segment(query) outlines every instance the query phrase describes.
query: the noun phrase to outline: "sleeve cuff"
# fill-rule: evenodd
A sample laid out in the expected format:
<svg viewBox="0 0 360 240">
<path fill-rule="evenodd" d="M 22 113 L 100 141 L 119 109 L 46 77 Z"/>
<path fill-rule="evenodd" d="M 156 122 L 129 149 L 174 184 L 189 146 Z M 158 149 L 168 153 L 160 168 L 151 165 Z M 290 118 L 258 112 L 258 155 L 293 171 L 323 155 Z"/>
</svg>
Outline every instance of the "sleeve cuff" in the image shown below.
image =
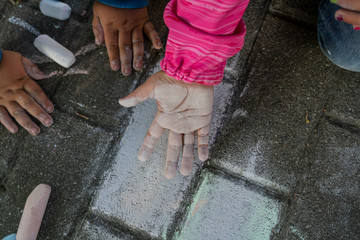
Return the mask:
<svg viewBox="0 0 360 240">
<path fill-rule="evenodd" d="M 97 0 L 97 1 L 110 6 L 118 8 L 129 8 L 127 9 L 142 8 L 148 6 L 148 0 Z"/>
<path fill-rule="evenodd" d="M 192 26 L 187 22 L 180 19 L 176 14 L 176 1 L 172 1 L 168 4 L 164 14 L 164 19 L 166 24 L 169 28 L 169 32 L 164 59 L 160 63 L 162 69 L 170 76 L 176 79 L 189 83 L 198 83 L 206 85 L 216 85 L 222 82 L 226 60 L 240 51 L 243 46 L 246 28 L 242 18 L 231 35 L 216 35 L 202 31 Z"/>
</svg>

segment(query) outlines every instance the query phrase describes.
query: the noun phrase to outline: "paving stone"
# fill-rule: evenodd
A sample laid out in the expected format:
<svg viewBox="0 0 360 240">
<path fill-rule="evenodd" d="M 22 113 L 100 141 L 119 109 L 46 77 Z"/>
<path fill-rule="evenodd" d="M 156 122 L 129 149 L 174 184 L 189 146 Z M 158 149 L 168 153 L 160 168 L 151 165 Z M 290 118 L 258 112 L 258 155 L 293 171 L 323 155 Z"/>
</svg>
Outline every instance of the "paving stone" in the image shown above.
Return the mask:
<svg viewBox="0 0 360 240">
<path fill-rule="evenodd" d="M 21 141 L 21 147 L 17 152 L 14 166 L 3 184 L 6 190 L 0 192 L 0 211 L 3 216 L 0 220 L 0 236 L 5 236 L 11 233 L 16 232 L 26 198 L 36 185 L 44 182 L 52 187 L 52 191 L 40 234 L 38 239 L 69 239 L 73 231 L 73 227 L 81 214 L 86 208 L 97 184 L 97 176 L 107 166 L 109 150 L 115 134 L 107 132 L 100 128 L 87 125 L 84 121 L 73 118 L 56 111 L 53 115 L 56 123 L 50 128 L 42 127 L 42 131 L 39 136 L 34 137 L 28 134 L 24 137 L 20 135 L 16 135 Z M 3 144 L 7 146 L 7 140 Z"/>
<path fill-rule="evenodd" d="M 93 224 L 88 221 L 87 220 L 84 224 L 83 228 L 81 229 L 81 233 L 77 235 L 75 239 L 80 240 L 97 240 L 101 239 L 106 240 L 131 240 L 136 239 L 131 236 L 123 233 L 113 231 L 109 231 L 109 230 L 104 228 L 104 227 Z"/>
<path fill-rule="evenodd" d="M 320 0 L 284 0 L 275 0 L 271 2 L 270 9 L 273 13 L 288 17 L 304 23 L 309 24 L 316 27 L 317 21 L 318 11 L 318 7 Z"/>
<path fill-rule="evenodd" d="M 95 213 L 106 218 L 114 218 L 132 228 L 148 232 L 153 237 L 166 236 L 168 231 L 171 231 L 171 225 L 176 217 L 175 215 L 181 206 L 180 204 L 186 196 L 186 193 L 190 186 L 190 181 L 194 175 L 190 177 L 185 177 L 178 173 L 174 180 L 169 181 L 163 176 L 163 172 L 167 147 L 167 134 L 164 134 L 158 143 L 150 159 L 145 163 L 141 163 L 137 158 L 137 154 L 144 138 L 156 112 L 156 106 L 154 101 L 149 100 L 134 108 L 134 112 L 127 129 L 123 136 L 119 151 L 116 158 L 116 162 L 108 173 L 104 182 L 101 188 L 98 192 L 91 210 Z M 218 131 L 222 128 L 226 112 L 223 110 L 228 108 L 229 99 L 233 96 L 233 84 L 225 81 L 215 88 L 216 96 L 214 102 L 214 107 L 211 131 L 210 142 L 214 143 Z M 198 170 L 201 165 L 199 160 L 196 158 L 193 173 Z M 157 72 L 158 68 L 152 71 Z"/>
<path fill-rule="evenodd" d="M 359 106 L 360 96 L 360 81 L 359 83 L 360 74 L 344 70 L 339 70 L 337 74 L 338 84 L 338 88 L 329 102 L 326 107 L 326 116 L 334 123 L 350 129 L 351 128 L 355 130 L 360 131 L 360 110 Z"/>
<path fill-rule="evenodd" d="M 327 98 L 327 91 L 333 78 L 334 70 L 318 48 L 315 33 L 268 15 L 264 24 L 252 56 L 249 61 L 252 67 L 245 87 L 238 97 L 232 119 L 224 131 L 213 152 L 211 163 L 226 170 L 244 177 L 267 188 L 278 191 L 283 194 L 288 194 L 295 186 L 298 175 L 304 172 L 307 163 L 301 158 L 308 139 L 319 120 Z"/>
<path fill-rule="evenodd" d="M 13 134 L 12 134 L 4 127 L 0 124 L 0 192 L 5 190 L 2 184 L 5 179 L 7 174 L 11 169 L 14 164 L 14 159 L 16 152 L 17 148 L 18 150 L 22 144 L 19 138 L 18 138 Z M 18 132 L 18 134 L 22 134 L 23 137 L 26 131 L 22 131 Z"/>
<path fill-rule="evenodd" d="M 360 177 L 359 173 L 360 169 L 359 157 L 360 151 L 359 145 L 360 141 L 360 136 L 333 125 L 324 120 L 320 124 L 319 131 L 319 141 L 312 149 L 310 157 L 315 161 L 303 184 L 303 190 L 297 193 L 294 208 L 291 212 L 291 217 L 287 221 L 290 232 L 294 232 L 303 239 L 359 239 L 360 235 L 360 224 L 358 220 L 360 217 L 360 188 L 358 184 Z"/>
<path fill-rule="evenodd" d="M 130 124 L 125 132 L 114 164 L 109 171 L 105 180 L 100 189 L 96 195 L 91 211 L 106 218 L 118 219 L 117 221 L 123 222 L 131 228 L 138 229 L 148 232 L 151 236 L 156 237 L 166 234 L 167 229 L 172 222 L 175 214 L 185 196 L 185 193 L 190 184 L 191 177 L 184 177 L 178 173 L 174 179 L 170 181 L 163 176 L 167 145 L 167 134 L 164 134 L 159 141 L 151 157 L 147 162 L 143 163 L 137 160 L 137 154 L 141 146 L 143 140 L 156 112 L 156 107 L 154 101 L 148 100 L 135 108 L 133 117 Z"/>
<path fill-rule="evenodd" d="M 203 180 L 198 190 L 188 211 L 185 222 L 175 239 L 184 239 L 189 240 L 194 239 L 198 240 L 207 239 L 269 239 L 274 229 L 279 222 L 282 206 L 280 202 L 247 187 L 244 182 L 230 180 L 206 171 L 202 173 L 204 175 Z"/>
<path fill-rule="evenodd" d="M 240 52 L 231 58 L 227 60 L 227 64 L 225 70 L 225 76 L 230 73 L 232 81 L 237 82 L 241 80 L 239 78 L 242 71 L 245 66 L 246 61 L 250 54 L 254 43 L 257 37 L 262 23 L 265 17 L 269 2 L 268 0 L 251 0 L 243 16 L 246 26 L 246 30 L 245 41 L 244 46 Z"/>
</svg>

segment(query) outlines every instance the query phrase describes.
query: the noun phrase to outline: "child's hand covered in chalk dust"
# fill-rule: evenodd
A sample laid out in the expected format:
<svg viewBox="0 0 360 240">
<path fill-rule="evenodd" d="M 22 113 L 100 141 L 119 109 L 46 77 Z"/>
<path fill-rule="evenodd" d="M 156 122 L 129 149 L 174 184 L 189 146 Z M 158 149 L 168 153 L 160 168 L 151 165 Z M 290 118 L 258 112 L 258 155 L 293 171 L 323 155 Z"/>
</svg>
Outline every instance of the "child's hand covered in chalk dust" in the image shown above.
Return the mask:
<svg viewBox="0 0 360 240">
<path fill-rule="evenodd" d="M 118 71 L 121 68 L 122 75 L 129 76 L 132 72 L 132 65 L 135 70 L 141 70 L 143 66 L 144 47 L 143 32 L 147 35 L 156 49 L 163 47 L 157 32 L 156 32 L 152 23 L 148 17 L 147 7 L 132 9 L 125 9 L 112 7 L 95 1 L 93 8 L 93 20 L 92 25 L 96 44 L 101 44 L 105 41 L 111 67 L 114 71 Z"/>
<path fill-rule="evenodd" d="M 27 114 L 28 113 L 35 117 L 45 126 L 52 126 L 53 120 L 49 114 L 54 111 L 54 106 L 37 83 L 33 80 L 31 78 L 38 80 L 43 79 L 45 76 L 34 63 L 17 52 L 7 51 L 3 51 L 3 57 L 0 66 L 0 123 L 4 126 L 12 133 L 16 133 L 18 131 L 18 127 L 10 116 L 10 115 L 23 127 L 32 135 L 36 135 L 40 132 L 40 128 L 35 124 Z"/>
<path fill-rule="evenodd" d="M 198 153 L 199 159 L 203 161 L 207 160 L 209 153 L 208 143 L 209 139 L 209 127 L 212 114 L 214 91 L 213 86 L 208 86 L 195 83 L 187 83 L 180 81 L 168 76 L 163 70 L 153 75 L 144 83 L 127 96 L 118 101 L 122 106 L 129 107 L 135 106 L 149 98 L 155 99 L 157 103 L 158 111 L 151 125 L 138 154 L 139 161 L 145 161 L 150 157 L 151 153 L 162 134 L 165 129 L 169 129 L 168 145 L 165 170 L 164 174 L 169 179 L 175 177 L 181 151 L 182 149 L 182 160 L 180 168 L 180 173 L 186 176 L 191 174 L 193 165 L 193 159 L 195 139 L 195 132 L 197 132 L 198 144 Z"/>
</svg>

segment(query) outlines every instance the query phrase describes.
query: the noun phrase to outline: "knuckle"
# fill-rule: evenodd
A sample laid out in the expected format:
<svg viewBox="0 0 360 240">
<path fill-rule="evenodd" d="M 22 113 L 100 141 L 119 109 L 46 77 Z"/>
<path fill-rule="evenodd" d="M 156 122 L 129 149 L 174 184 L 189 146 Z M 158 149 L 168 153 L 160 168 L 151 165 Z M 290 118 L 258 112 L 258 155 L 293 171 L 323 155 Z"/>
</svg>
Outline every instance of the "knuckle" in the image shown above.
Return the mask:
<svg viewBox="0 0 360 240">
<path fill-rule="evenodd" d="M 143 46 L 143 39 L 139 38 L 135 38 L 137 39 L 133 39 L 132 42 L 134 46 L 141 46 L 139 47 Z"/>
<path fill-rule="evenodd" d="M 108 43 L 107 45 L 107 49 L 111 51 L 118 51 L 119 49 L 119 47 L 117 43 Z"/>
<path fill-rule="evenodd" d="M 31 93 L 31 97 L 35 98 L 35 99 L 39 97 L 41 94 L 42 96 L 42 89 L 39 87 L 35 88 Z"/>
<path fill-rule="evenodd" d="M 24 105 L 26 109 L 32 107 L 35 103 L 34 99 L 30 98 L 27 98 L 24 103 Z"/>
<path fill-rule="evenodd" d="M 20 108 L 15 109 L 12 113 L 12 116 L 16 117 L 15 118 L 23 116 L 25 113 L 24 109 Z"/>
</svg>

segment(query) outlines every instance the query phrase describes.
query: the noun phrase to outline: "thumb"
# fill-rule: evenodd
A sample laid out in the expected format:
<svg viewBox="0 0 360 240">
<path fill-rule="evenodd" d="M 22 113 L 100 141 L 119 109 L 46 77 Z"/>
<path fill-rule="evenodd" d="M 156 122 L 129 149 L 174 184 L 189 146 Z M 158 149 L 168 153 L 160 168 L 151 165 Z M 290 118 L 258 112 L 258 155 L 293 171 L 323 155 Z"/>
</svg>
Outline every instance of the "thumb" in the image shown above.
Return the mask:
<svg viewBox="0 0 360 240">
<path fill-rule="evenodd" d="M 22 58 L 22 63 L 25 70 L 28 75 L 34 79 L 39 80 L 43 79 L 45 76 L 43 72 L 41 71 L 40 70 L 37 65 L 33 63 L 30 59 L 23 57 Z"/>
<path fill-rule="evenodd" d="M 119 104 L 125 107 L 131 107 L 135 106 L 144 101 L 148 99 L 148 98 L 152 98 L 154 96 L 153 92 L 154 86 L 153 81 L 150 79 L 148 79 L 145 83 L 141 85 L 132 92 L 127 96 L 123 98 L 119 99 Z"/>
</svg>

